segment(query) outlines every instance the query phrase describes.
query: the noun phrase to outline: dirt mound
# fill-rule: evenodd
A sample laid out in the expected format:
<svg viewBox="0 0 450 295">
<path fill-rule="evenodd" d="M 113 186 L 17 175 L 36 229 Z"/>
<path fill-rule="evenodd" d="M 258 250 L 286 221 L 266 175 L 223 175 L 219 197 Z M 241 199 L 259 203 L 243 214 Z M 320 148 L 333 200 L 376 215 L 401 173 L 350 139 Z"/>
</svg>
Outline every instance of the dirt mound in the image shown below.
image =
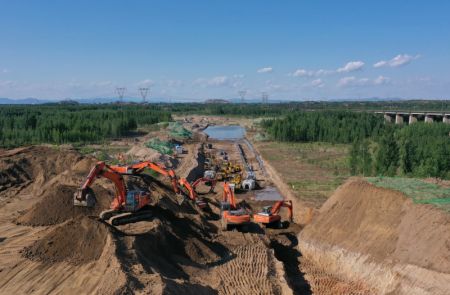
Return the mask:
<svg viewBox="0 0 450 295">
<path fill-rule="evenodd" d="M 0 154 L 0 197 L 14 197 L 18 192 L 29 193 L 39 195 L 42 191 L 43 185 L 55 176 L 69 169 L 76 163 L 84 158 L 75 150 L 43 146 L 31 146 L 31 147 L 15 149 L 4 152 Z"/>
<path fill-rule="evenodd" d="M 371 288 L 375 288 L 381 293 L 391 292 L 401 287 L 403 292 L 427 293 L 430 283 L 426 276 L 449 276 L 450 262 L 450 215 L 428 205 L 416 205 L 402 193 L 374 186 L 360 179 L 352 179 L 339 188 L 320 210 L 320 214 L 299 234 L 299 246 L 305 258 L 317 264 L 319 268 L 337 272 L 334 276 L 351 281 L 366 281 Z M 434 284 L 434 288 L 450 291 L 450 287 Z"/>
<path fill-rule="evenodd" d="M 52 263 L 65 261 L 77 265 L 86 263 L 97 259 L 101 256 L 107 238 L 108 230 L 104 224 L 86 217 L 81 217 L 69 221 L 59 226 L 29 247 L 23 249 L 22 254 L 28 259 L 40 261 L 47 264 Z"/>
<path fill-rule="evenodd" d="M 103 210 L 109 207 L 111 198 L 110 193 L 103 187 L 96 185 L 93 189 L 97 202 L 94 208 L 80 207 L 73 206 L 73 195 L 80 186 L 57 185 L 49 188 L 42 196 L 41 200 L 24 213 L 24 214 L 15 220 L 17 224 L 36 226 L 44 226 L 57 224 L 78 216 L 97 215 Z"/>
<path fill-rule="evenodd" d="M 136 161 L 157 161 L 161 158 L 161 154 L 153 149 L 143 146 L 138 145 L 134 145 L 131 149 L 126 152 L 126 155 L 130 158 Z"/>
</svg>

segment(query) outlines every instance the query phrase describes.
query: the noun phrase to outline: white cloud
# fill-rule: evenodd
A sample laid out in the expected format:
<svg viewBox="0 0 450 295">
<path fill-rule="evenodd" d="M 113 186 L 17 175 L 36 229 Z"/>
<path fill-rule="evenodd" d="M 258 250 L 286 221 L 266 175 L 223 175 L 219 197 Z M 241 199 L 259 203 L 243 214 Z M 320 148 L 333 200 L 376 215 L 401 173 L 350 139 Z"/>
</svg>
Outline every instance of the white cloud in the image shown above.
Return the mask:
<svg viewBox="0 0 450 295">
<path fill-rule="evenodd" d="M 1 72 L 4 74 L 9 73 L 9 70 L 5 68 L 4 69 L 3 68 Z"/>
<path fill-rule="evenodd" d="M 373 80 L 368 78 L 357 78 L 353 76 L 348 76 L 350 77 L 345 77 L 340 79 L 337 84 L 337 86 L 342 87 L 346 87 L 367 86 L 373 86 L 384 85 L 390 83 L 390 78 L 388 78 L 383 76 L 379 76 Z"/>
<path fill-rule="evenodd" d="M 322 80 L 323 79 L 318 78 L 320 79 L 316 79 L 312 81 L 311 81 L 310 85 L 313 87 L 320 88 L 324 87 L 325 84 L 324 83 Z"/>
<path fill-rule="evenodd" d="M 378 75 L 378 77 L 374 79 L 374 84 L 377 85 L 382 85 L 390 83 L 390 78 L 382 76 L 381 74 L 379 77 Z"/>
<path fill-rule="evenodd" d="M 229 78 L 226 76 L 216 76 L 218 77 L 214 77 L 207 81 L 207 84 L 210 86 L 223 86 L 228 84 L 229 82 Z"/>
<path fill-rule="evenodd" d="M 380 61 L 376 63 L 372 66 L 375 68 L 377 68 L 382 67 L 387 65 L 389 63 L 386 61 Z"/>
<path fill-rule="evenodd" d="M 303 69 L 298 69 L 294 72 L 289 74 L 290 76 L 299 77 L 315 77 L 328 75 L 333 73 L 333 71 L 329 70 L 320 69 L 316 71 L 309 70 Z"/>
<path fill-rule="evenodd" d="M 259 69 L 258 68 L 257 73 L 269 73 L 273 72 L 273 68 L 271 67 L 265 67 L 263 68 Z"/>
<path fill-rule="evenodd" d="M 149 87 L 155 85 L 155 82 L 153 80 L 149 79 L 145 79 L 145 80 L 140 81 L 136 83 L 137 86 L 144 87 Z"/>
<path fill-rule="evenodd" d="M 297 77 L 310 77 L 314 76 L 314 72 L 312 71 L 308 71 L 304 69 L 297 69 L 293 74 L 292 72 L 292 76 Z"/>
<path fill-rule="evenodd" d="M 355 84 L 356 80 L 356 78 L 352 76 L 350 77 L 346 77 L 342 78 L 339 80 L 337 85 L 340 87 L 344 87 L 349 86 Z"/>
<path fill-rule="evenodd" d="M 246 76 L 239 74 L 234 74 L 236 75 L 228 76 L 224 75 L 222 76 L 218 76 L 210 78 L 200 78 L 196 79 L 193 83 L 194 85 L 198 85 L 202 87 L 226 87 L 237 88 L 242 86 L 242 79 Z"/>
<path fill-rule="evenodd" d="M 360 61 L 350 61 L 352 62 L 348 62 L 345 66 L 338 69 L 337 70 L 338 73 L 347 73 L 359 70 L 361 70 L 365 64 L 364 62 Z"/>
<path fill-rule="evenodd" d="M 3 81 L 0 80 L 0 88 L 5 87 L 6 89 L 6 87 L 10 88 L 11 87 L 15 87 L 17 84 L 17 82 L 9 80 Z"/>
<path fill-rule="evenodd" d="M 381 60 L 373 65 L 374 68 L 378 68 L 386 66 L 393 67 L 399 67 L 408 64 L 414 60 L 420 58 L 420 55 L 410 56 L 412 55 L 404 54 L 400 54 L 388 61 Z"/>
</svg>

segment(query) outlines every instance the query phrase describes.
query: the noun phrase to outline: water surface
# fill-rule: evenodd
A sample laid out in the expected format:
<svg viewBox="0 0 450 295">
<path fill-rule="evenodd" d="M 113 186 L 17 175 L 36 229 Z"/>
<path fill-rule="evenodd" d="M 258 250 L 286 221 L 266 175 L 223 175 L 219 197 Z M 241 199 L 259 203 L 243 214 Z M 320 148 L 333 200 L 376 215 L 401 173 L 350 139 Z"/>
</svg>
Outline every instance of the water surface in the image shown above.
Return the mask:
<svg viewBox="0 0 450 295">
<path fill-rule="evenodd" d="M 211 126 L 207 127 L 204 131 L 211 139 L 222 140 L 236 140 L 244 138 L 245 134 L 245 130 L 243 127 L 236 125 L 226 126 L 220 125 L 216 125 L 218 126 Z"/>
</svg>

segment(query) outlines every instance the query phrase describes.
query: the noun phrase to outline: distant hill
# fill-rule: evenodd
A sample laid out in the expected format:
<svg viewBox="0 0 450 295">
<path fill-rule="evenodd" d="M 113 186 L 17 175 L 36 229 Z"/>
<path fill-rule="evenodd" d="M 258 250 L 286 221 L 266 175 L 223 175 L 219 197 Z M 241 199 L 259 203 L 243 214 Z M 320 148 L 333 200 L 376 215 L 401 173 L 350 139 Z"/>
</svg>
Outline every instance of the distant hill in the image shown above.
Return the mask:
<svg viewBox="0 0 450 295">
<path fill-rule="evenodd" d="M 230 103 L 230 101 L 223 99 L 208 99 L 204 101 L 205 103 L 214 104 L 226 104 Z"/>
<path fill-rule="evenodd" d="M 21 104 L 40 104 L 49 102 L 50 101 L 44 100 L 40 100 L 36 98 L 15 99 L 6 98 L 0 98 L 0 104 L 14 104 L 12 105 Z"/>
</svg>

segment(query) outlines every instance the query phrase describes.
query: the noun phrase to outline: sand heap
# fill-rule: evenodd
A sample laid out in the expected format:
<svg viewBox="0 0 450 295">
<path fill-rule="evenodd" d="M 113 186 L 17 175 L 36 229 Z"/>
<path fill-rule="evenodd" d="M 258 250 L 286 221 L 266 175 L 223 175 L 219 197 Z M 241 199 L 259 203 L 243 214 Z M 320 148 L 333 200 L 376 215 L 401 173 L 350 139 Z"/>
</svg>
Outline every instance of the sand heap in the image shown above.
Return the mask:
<svg viewBox="0 0 450 295">
<path fill-rule="evenodd" d="M 303 256 L 303 269 L 308 275 L 313 291 L 318 291 L 324 280 L 328 280 L 328 287 L 336 284 L 334 294 L 348 294 L 350 290 L 364 294 L 382 293 L 411 294 L 450 294 L 450 286 L 447 282 L 450 278 L 450 216 L 428 205 L 415 205 L 402 193 L 376 187 L 360 179 L 352 179 L 339 188 L 320 210 L 320 214 L 299 235 L 299 246 Z"/>
<path fill-rule="evenodd" d="M 64 261 L 77 265 L 89 262 L 98 259 L 102 253 L 105 245 L 108 231 L 105 225 L 87 217 L 78 217 L 67 222 L 57 227 L 52 231 L 29 247 L 25 248 L 22 252 L 24 256 L 32 260 L 37 260 L 47 264 Z"/>
<path fill-rule="evenodd" d="M 112 197 L 112 193 L 99 185 L 92 186 L 97 202 L 94 208 L 80 207 L 73 206 L 73 196 L 79 186 L 57 185 L 48 188 L 41 197 L 41 199 L 38 203 L 34 205 L 21 216 L 16 219 L 17 224 L 36 226 L 54 225 L 79 216 L 98 216 L 101 211 L 109 207 Z"/>
<path fill-rule="evenodd" d="M 15 197 L 18 192 L 22 193 L 40 194 L 44 188 L 44 185 L 57 175 L 61 174 L 65 171 L 72 169 L 73 166 L 84 159 L 79 153 L 71 149 L 60 149 L 52 147 L 42 146 L 30 146 L 32 147 L 21 148 L 5 151 L 0 154 L 0 198 Z"/>
</svg>

